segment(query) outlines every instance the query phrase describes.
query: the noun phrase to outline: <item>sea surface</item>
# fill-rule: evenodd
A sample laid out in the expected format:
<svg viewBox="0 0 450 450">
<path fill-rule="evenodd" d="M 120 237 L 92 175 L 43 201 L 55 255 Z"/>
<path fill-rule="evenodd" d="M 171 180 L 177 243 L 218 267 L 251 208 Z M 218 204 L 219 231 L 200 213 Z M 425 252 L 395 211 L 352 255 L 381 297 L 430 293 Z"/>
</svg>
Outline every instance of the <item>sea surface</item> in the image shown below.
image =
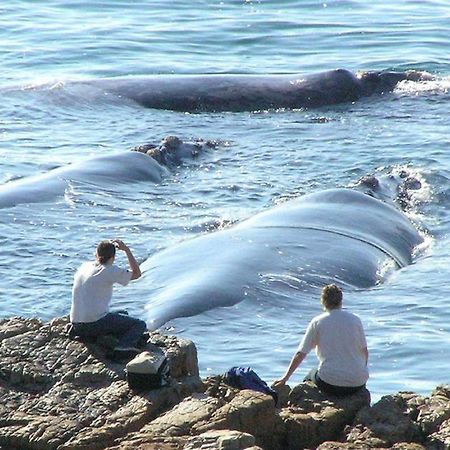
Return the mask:
<svg viewBox="0 0 450 450">
<path fill-rule="evenodd" d="M 0 184 L 96 156 L 123 152 L 135 146 L 174 135 L 186 140 L 209 139 L 223 144 L 178 167 L 157 184 L 144 182 L 112 185 L 102 190 L 83 182 L 69 187 L 64 196 L 47 202 L 24 204 L 0 210 L 0 318 L 16 315 L 49 319 L 69 313 L 73 273 L 84 260 L 92 258 L 98 240 L 119 237 L 132 247 L 139 261 L 180 242 L 252 216 L 287 199 L 328 188 L 349 186 L 362 176 L 405 166 L 422 178 L 424 191 L 410 215 L 425 235 L 427 246 L 416 253 L 412 265 L 389 273 L 375 288 L 345 292 L 345 306 L 362 317 L 369 345 L 371 377 L 368 386 L 375 400 L 383 395 L 406 389 L 427 395 L 439 383 L 450 383 L 450 235 L 450 127 L 450 74 L 449 43 L 450 4 L 443 0 L 410 0 L 386 1 L 339 0 L 183 1 L 36 1 L 14 0 L 0 5 Z M 73 94 L 63 88 L 68 81 L 156 74 L 253 74 L 310 73 L 337 68 L 360 70 L 427 70 L 437 81 L 401 84 L 394 92 L 346 104 L 318 109 L 195 114 L 147 109 L 131 102 Z M 197 344 L 201 375 L 219 374 L 235 365 L 251 366 L 269 383 L 282 375 L 310 319 L 321 311 L 318 298 L 302 298 L 281 276 L 279 282 L 269 283 L 256 300 L 167 323 L 162 330 L 192 340 Z M 142 318 L 152 288 L 139 280 L 132 286 L 115 290 L 114 305 Z M 312 353 L 292 377 L 291 384 L 299 382 L 316 360 Z M 127 264 L 122 254 L 117 262 Z"/>
</svg>

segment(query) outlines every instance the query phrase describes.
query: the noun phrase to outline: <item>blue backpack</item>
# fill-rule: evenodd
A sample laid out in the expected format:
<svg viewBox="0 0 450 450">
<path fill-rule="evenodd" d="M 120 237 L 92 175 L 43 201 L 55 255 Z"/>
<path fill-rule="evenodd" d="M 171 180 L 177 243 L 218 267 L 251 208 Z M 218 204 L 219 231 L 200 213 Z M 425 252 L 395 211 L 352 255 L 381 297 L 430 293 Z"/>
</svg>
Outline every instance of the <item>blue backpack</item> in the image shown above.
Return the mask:
<svg viewBox="0 0 450 450">
<path fill-rule="evenodd" d="M 224 374 L 225 382 L 229 385 L 236 388 L 241 389 L 248 389 L 264 393 L 272 396 L 276 405 L 278 400 L 278 396 L 277 392 L 268 386 L 266 382 L 259 377 L 254 370 L 249 367 L 233 367 Z"/>
</svg>

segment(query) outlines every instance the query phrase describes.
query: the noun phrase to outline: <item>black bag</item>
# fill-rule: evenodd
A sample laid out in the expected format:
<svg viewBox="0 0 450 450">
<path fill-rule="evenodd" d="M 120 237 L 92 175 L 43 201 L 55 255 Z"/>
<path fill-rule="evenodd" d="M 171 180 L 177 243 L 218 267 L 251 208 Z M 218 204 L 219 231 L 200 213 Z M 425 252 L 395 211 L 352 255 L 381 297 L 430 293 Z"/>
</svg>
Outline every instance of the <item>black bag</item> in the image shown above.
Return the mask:
<svg viewBox="0 0 450 450">
<path fill-rule="evenodd" d="M 162 354 L 144 351 L 128 362 L 125 369 L 127 382 L 130 388 L 136 390 L 148 390 L 160 388 L 168 384 L 169 375 L 169 365 L 167 357 Z"/>
</svg>

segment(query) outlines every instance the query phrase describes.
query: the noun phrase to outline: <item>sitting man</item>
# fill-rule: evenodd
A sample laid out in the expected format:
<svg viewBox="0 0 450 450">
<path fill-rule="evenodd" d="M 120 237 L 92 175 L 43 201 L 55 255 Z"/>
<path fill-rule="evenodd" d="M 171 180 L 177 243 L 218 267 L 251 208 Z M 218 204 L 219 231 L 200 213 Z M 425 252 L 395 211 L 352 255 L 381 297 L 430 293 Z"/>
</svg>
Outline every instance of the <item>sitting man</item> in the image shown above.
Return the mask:
<svg viewBox="0 0 450 450">
<path fill-rule="evenodd" d="M 117 239 L 112 241 L 103 241 L 98 244 L 96 252 L 96 260 L 83 263 L 75 274 L 72 292 L 72 302 L 70 316 L 74 334 L 83 338 L 94 338 L 102 335 L 111 334 L 118 338 L 118 342 L 114 350 L 115 354 L 141 352 L 136 346 L 146 329 L 146 322 L 118 312 L 110 312 L 109 308 L 112 296 L 114 282 L 125 286 L 132 280 L 138 279 L 141 275 L 139 266 L 131 251 L 125 243 Z M 123 269 L 114 264 L 116 248 L 125 252 L 127 256 L 130 270 Z"/>
<path fill-rule="evenodd" d="M 306 332 L 283 377 L 273 383 L 273 387 L 279 387 L 285 384 L 309 352 L 315 348 L 319 363 L 318 369 L 313 369 L 305 379 L 313 382 L 323 391 L 330 394 L 340 396 L 350 395 L 364 388 L 369 376 L 367 365 L 368 361 L 368 352 L 366 340 L 361 320 L 355 315 L 342 309 L 342 290 L 337 286 L 333 284 L 324 287 L 321 296 L 321 303 L 325 312 L 313 318 L 307 328 Z"/>
</svg>

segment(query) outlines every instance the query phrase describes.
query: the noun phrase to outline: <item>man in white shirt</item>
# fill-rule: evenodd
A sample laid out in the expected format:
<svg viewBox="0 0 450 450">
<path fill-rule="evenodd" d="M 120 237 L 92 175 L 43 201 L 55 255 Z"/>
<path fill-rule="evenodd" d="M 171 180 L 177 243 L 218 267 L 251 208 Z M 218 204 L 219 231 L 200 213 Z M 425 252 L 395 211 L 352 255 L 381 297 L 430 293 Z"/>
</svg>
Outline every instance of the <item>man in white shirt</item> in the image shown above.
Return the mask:
<svg viewBox="0 0 450 450">
<path fill-rule="evenodd" d="M 313 318 L 309 324 L 305 334 L 285 373 L 282 378 L 274 382 L 275 387 L 284 385 L 310 351 L 315 348 L 319 363 L 318 369 L 311 371 L 306 380 L 314 381 L 320 389 L 334 395 L 346 395 L 351 394 L 364 387 L 369 377 L 367 365 L 368 361 L 368 352 L 366 340 L 361 320 L 355 315 L 347 311 L 342 310 L 342 290 L 335 285 L 327 285 L 322 289 L 321 302 L 326 312 Z"/>
<path fill-rule="evenodd" d="M 124 286 L 132 280 L 138 279 L 141 275 L 139 266 L 129 247 L 122 241 L 117 239 L 112 241 L 103 241 L 98 244 L 96 252 L 96 260 L 83 263 L 75 274 L 72 292 L 72 304 L 70 314 L 70 319 L 75 335 L 91 338 L 107 334 L 112 334 L 118 337 L 119 341 L 115 348 L 116 352 L 135 353 L 140 351 L 135 347 L 146 329 L 146 323 L 142 320 L 130 317 L 126 314 L 109 311 L 113 290 L 113 284 L 118 283 Z M 114 264 L 116 248 L 125 252 L 128 260 L 130 270 L 123 269 Z"/>
</svg>

